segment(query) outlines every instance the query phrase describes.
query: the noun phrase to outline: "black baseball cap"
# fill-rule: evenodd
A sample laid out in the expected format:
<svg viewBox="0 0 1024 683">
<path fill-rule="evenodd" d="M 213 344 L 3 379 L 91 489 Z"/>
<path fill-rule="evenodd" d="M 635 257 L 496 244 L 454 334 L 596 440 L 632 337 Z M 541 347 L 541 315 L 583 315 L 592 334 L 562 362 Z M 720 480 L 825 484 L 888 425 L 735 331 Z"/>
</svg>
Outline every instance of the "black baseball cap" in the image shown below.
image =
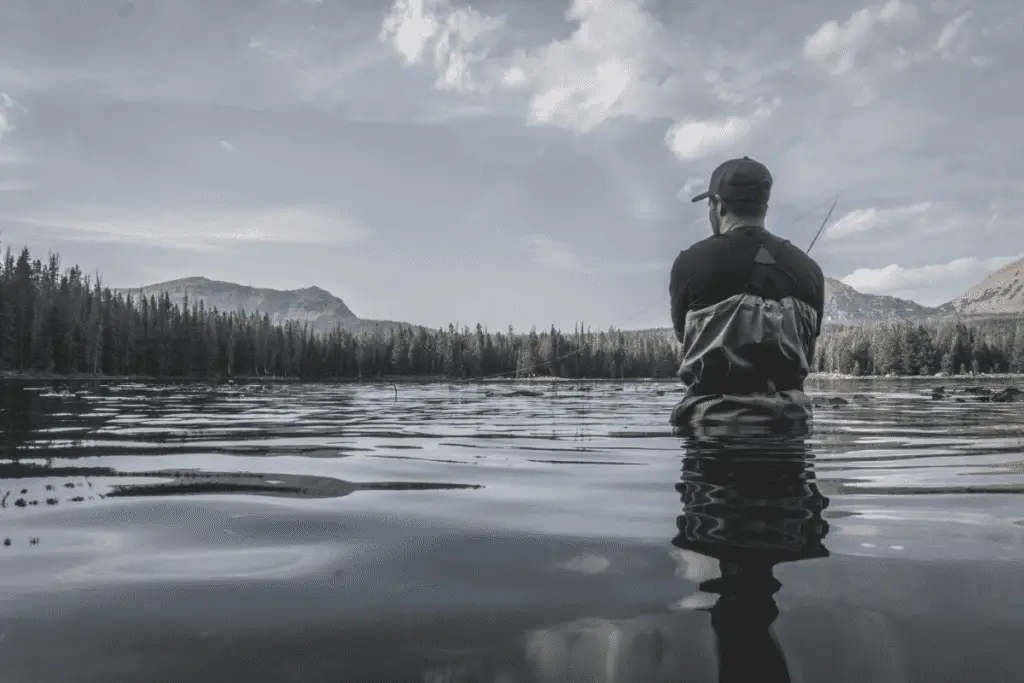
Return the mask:
<svg viewBox="0 0 1024 683">
<path fill-rule="evenodd" d="M 765 165 L 745 156 L 741 158 L 728 160 L 719 165 L 712 173 L 708 190 L 694 197 L 691 201 L 696 202 L 717 195 L 726 203 L 733 202 L 767 204 L 773 182 L 772 176 Z"/>
</svg>

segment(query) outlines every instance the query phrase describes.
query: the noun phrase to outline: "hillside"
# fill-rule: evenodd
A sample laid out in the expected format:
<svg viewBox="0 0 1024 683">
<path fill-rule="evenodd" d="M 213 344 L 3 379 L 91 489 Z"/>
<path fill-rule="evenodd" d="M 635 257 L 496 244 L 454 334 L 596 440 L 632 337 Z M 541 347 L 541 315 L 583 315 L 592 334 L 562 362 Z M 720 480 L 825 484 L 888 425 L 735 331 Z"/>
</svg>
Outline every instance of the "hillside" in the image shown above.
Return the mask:
<svg viewBox="0 0 1024 683">
<path fill-rule="evenodd" d="M 1003 314 L 1024 312 L 1024 259 L 1019 259 L 989 274 L 979 283 L 960 296 L 942 307 L 944 311 L 966 314 Z"/>
<path fill-rule="evenodd" d="M 289 320 L 308 323 L 316 331 L 328 331 L 337 326 L 350 330 L 369 331 L 408 325 L 400 322 L 359 319 L 340 298 L 316 286 L 301 289 L 284 291 L 265 288 L 258 288 L 212 280 L 202 277 L 192 277 L 131 289 L 118 290 L 131 296 L 159 297 L 164 292 L 168 293 L 172 301 L 180 305 L 186 295 L 191 303 L 202 301 L 206 308 L 227 311 L 243 310 L 250 313 L 258 311 L 269 315 L 273 324 L 282 324 Z"/>
<path fill-rule="evenodd" d="M 187 292 L 190 302 L 203 301 L 206 307 L 226 311 L 242 310 L 269 314 L 273 323 L 280 324 L 288 320 L 307 322 L 317 331 L 328 331 L 337 326 L 353 331 L 384 331 L 398 327 L 417 327 L 404 322 L 360 319 L 341 299 L 318 287 L 284 291 L 211 280 L 203 277 L 192 277 L 121 291 L 132 295 L 157 296 L 167 290 L 175 303 L 181 303 Z M 1024 259 L 992 274 L 962 297 L 941 307 L 930 307 L 897 297 L 862 293 L 834 278 L 825 277 L 825 322 L 848 324 L 899 319 L 920 319 L 953 314 L 969 315 L 996 314 L 1024 310 Z"/>
<path fill-rule="evenodd" d="M 825 306 L 824 321 L 836 323 L 853 323 L 871 321 L 891 320 L 896 318 L 909 319 L 923 318 L 941 313 L 940 309 L 924 306 L 912 301 L 885 295 L 864 294 L 834 278 L 825 277 Z"/>
</svg>

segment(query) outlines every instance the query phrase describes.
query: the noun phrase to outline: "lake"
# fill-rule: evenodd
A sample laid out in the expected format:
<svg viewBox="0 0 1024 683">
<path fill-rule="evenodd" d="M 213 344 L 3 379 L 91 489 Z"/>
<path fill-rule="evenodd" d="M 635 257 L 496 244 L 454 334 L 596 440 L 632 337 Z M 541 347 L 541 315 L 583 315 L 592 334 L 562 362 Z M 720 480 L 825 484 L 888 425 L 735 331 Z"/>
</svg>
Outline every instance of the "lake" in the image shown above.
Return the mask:
<svg viewBox="0 0 1024 683">
<path fill-rule="evenodd" d="M 9 683 L 121 681 L 628 682 L 744 680 L 748 666 L 764 681 L 1024 681 L 1024 590 L 1024 403 L 979 403 L 969 393 L 933 400 L 932 385 L 966 386 L 967 380 L 813 380 L 812 393 L 848 398 L 848 405 L 818 408 L 811 437 L 775 443 L 696 443 L 673 436 L 665 421 L 679 395 L 671 384 L 517 385 L 159 385 L 100 382 L 0 382 L 0 680 Z M 971 384 L 1001 388 L 1012 380 L 970 379 Z M 527 387 L 543 396 L 509 396 Z"/>
</svg>

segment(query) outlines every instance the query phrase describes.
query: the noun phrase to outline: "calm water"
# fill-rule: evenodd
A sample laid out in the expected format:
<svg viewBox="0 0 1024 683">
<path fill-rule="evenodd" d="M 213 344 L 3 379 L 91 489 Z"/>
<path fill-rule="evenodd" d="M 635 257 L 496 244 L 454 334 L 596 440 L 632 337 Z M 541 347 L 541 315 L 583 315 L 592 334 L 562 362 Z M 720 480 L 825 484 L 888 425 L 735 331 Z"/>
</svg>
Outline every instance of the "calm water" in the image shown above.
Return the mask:
<svg viewBox="0 0 1024 683">
<path fill-rule="evenodd" d="M 774 681 L 1024 681 L 1024 579 L 1024 404 L 931 399 L 929 382 L 820 383 L 814 389 L 850 399 L 850 405 L 818 409 L 814 435 L 803 441 L 766 444 L 692 444 L 671 435 L 665 420 L 678 396 L 669 385 L 639 384 L 510 397 L 511 386 L 399 386 L 341 386 L 215 387 L 99 384 L 0 384 L 0 680 L 9 683 L 120 681 L 455 681 L 634 682 L 745 680 Z M 753 667 L 760 677 L 747 680 L 736 667 Z"/>
</svg>

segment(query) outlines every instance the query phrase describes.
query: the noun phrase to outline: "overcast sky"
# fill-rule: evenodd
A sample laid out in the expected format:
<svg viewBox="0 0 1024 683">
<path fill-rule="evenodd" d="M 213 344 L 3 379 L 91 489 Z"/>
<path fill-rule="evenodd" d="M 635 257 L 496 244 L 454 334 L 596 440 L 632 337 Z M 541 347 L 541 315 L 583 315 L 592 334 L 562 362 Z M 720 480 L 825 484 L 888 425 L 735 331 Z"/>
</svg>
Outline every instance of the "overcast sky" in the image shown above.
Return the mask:
<svg viewBox="0 0 1024 683">
<path fill-rule="evenodd" d="M 562 0 L 222 0 L 28 0 L 0 6 L 0 240 L 100 272 L 109 287 L 129 287 L 196 275 L 277 289 L 318 285 L 342 297 L 357 315 L 433 325 L 482 322 L 494 328 L 574 324 L 642 326 L 668 324 L 668 269 L 678 250 L 708 234 L 706 206 L 688 202 L 721 159 L 747 154 L 766 163 L 776 178 L 768 227 L 806 248 L 836 193 L 840 203 L 813 253 L 827 273 L 864 291 L 896 294 L 927 304 L 941 304 L 1024 251 L 1020 221 L 1024 208 L 1024 9 L 1017 0 L 922 0 L 863 4 L 841 0 L 720 1 Z"/>
</svg>

